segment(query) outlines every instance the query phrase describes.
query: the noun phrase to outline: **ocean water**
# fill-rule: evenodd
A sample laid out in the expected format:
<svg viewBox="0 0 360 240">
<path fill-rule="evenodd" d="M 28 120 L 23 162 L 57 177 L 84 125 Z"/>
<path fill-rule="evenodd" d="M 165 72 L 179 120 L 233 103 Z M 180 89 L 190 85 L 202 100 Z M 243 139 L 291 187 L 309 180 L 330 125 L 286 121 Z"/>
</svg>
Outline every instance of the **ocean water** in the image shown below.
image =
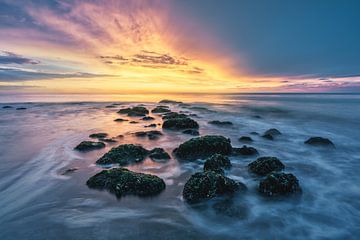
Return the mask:
<svg viewBox="0 0 360 240">
<path fill-rule="evenodd" d="M 248 239 L 360 239 L 360 95 L 354 94 L 242 94 L 238 95 L 213 95 L 133 96 L 129 95 L 113 96 L 0 96 L 0 235 L 0 240 L 22 239 Z M 182 189 L 187 179 L 194 173 L 202 170 L 203 163 L 199 161 L 189 163 L 179 162 L 173 157 L 168 162 L 158 163 L 147 159 L 142 163 L 127 167 L 134 171 L 155 174 L 166 181 L 166 190 L 157 196 L 149 198 L 129 196 L 118 199 L 108 192 L 89 189 L 85 184 L 87 179 L 103 169 L 94 162 L 114 146 L 126 143 L 136 143 L 148 148 L 161 147 L 170 153 L 174 148 L 191 137 L 177 132 L 163 131 L 164 135 L 156 141 L 133 137 L 132 133 L 143 129 L 149 122 L 134 124 L 114 122 L 115 118 L 122 117 L 115 112 L 122 107 L 143 104 L 151 110 L 162 97 L 186 102 L 193 106 L 203 107 L 209 110 L 185 108 L 170 104 L 172 111 L 184 111 L 198 114 L 194 118 L 200 125 L 200 135 L 217 134 L 230 138 L 233 146 L 238 147 L 244 145 L 237 139 L 254 131 L 261 134 L 269 128 L 278 128 L 283 134 L 273 142 L 252 134 L 254 142 L 249 144 L 257 149 L 261 156 L 276 156 L 286 165 L 285 171 L 297 176 L 303 191 L 301 195 L 273 198 L 267 198 L 256 193 L 260 178 L 248 173 L 247 164 L 258 157 L 231 157 L 233 168 L 227 172 L 228 176 L 246 184 L 248 191 L 237 194 L 230 199 L 220 197 L 191 207 L 182 200 Z M 107 144 L 107 148 L 86 153 L 80 153 L 72 150 L 78 143 L 88 139 L 88 135 L 97 132 L 107 132 L 110 136 L 125 135 L 117 143 Z M 327 137 L 333 141 L 337 148 L 327 148 L 307 146 L 303 142 L 312 136 Z M 221 127 L 207 124 L 208 120 L 224 120 L 234 122 L 233 126 Z M 61 175 L 68 168 L 78 168 L 73 174 Z M 111 103 L 119 103 L 115 108 L 104 108 Z M 154 115 L 156 124 L 162 122 L 160 116 Z M 18 107 L 26 107 L 26 110 L 14 110 Z M 6 104 L 14 108 L 3 109 Z"/>
</svg>

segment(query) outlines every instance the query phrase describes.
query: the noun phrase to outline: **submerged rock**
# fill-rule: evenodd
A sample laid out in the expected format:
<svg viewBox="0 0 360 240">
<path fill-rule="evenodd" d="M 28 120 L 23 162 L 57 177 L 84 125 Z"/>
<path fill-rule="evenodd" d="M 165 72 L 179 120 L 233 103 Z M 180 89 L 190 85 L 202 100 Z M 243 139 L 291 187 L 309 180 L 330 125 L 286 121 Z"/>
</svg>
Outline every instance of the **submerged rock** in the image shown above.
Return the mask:
<svg viewBox="0 0 360 240">
<path fill-rule="evenodd" d="M 169 154 L 162 148 L 155 148 L 150 151 L 149 156 L 152 160 L 167 160 L 171 158 Z"/>
<path fill-rule="evenodd" d="M 194 136 L 199 136 L 200 135 L 198 130 L 192 129 L 186 129 L 188 130 L 184 130 L 182 133 Z"/>
<path fill-rule="evenodd" d="M 72 173 L 78 170 L 78 168 L 68 168 L 70 169 L 66 169 L 63 173 L 60 174 L 63 175 L 67 175 Z"/>
<path fill-rule="evenodd" d="M 134 106 L 136 107 L 128 108 L 120 109 L 118 112 L 118 113 L 123 114 L 127 114 L 129 116 L 144 116 L 148 114 L 149 112 L 145 107 L 139 106 Z"/>
<path fill-rule="evenodd" d="M 99 141 L 110 143 L 114 143 L 118 141 L 112 138 L 100 138 Z"/>
<path fill-rule="evenodd" d="M 166 186 L 164 181 L 160 178 L 154 175 L 133 172 L 127 169 L 123 168 L 116 168 L 108 170 L 104 170 L 97 174 L 91 177 L 86 183 L 89 188 L 104 190 L 108 190 L 109 192 L 114 193 L 117 197 L 121 197 L 126 195 L 147 196 L 152 196 L 158 194 L 164 190 Z"/>
<path fill-rule="evenodd" d="M 270 140 L 274 140 L 274 137 L 283 134 L 280 131 L 274 128 L 270 129 L 266 131 L 265 132 L 262 137 L 267 139 Z"/>
<path fill-rule="evenodd" d="M 181 159 L 194 160 L 200 158 L 205 158 L 217 153 L 221 154 L 228 155 L 232 152 L 232 148 L 230 140 L 222 136 L 212 135 L 205 136 L 193 138 L 181 144 L 178 148 L 174 150 L 176 156 Z"/>
<path fill-rule="evenodd" d="M 129 121 L 129 120 L 121 118 L 118 118 L 113 121 L 118 122 L 120 122 Z"/>
<path fill-rule="evenodd" d="M 160 131 L 154 130 L 150 130 L 152 131 L 140 131 L 135 133 L 134 132 L 135 136 L 140 137 L 147 137 L 151 140 L 153 140 L 157 139 L 161 136 L 163 135 Z"/>
<path fill-rule="evenodd" d="M 199 202 L 203 200 L 210 199 L 220 195 L 229 194 L 233 193 L 240 189 L 240 184 L 231 179 L 226 177 L 221 174 L 216 173 L 212 171 L 208 171 L 204 172 L 194 173 L 186 183 L 183 190 L 183 198 L 189 203 L 195 203 Z"/>
<path fill-rule="evenodd" d="M 8 106 L 4 106 L 1 108 L 5 109 L 9 109 L 14 107 L 10 106 L 6 105 Z"/>
<path fill-rule="evenodd" d="M 237 140 L 244 142 L 252 142 L 253 140 L 251 137 L 247 136 L 242 136 Z"/>
<path fill-rule="evenodd" d="M 230 161 L 229 158 L 223 155 L 219 154 L 215 154 L 208 158 L 207 158 L 204 164 L 204 171 L 213 171 L 217 173 L 223 174 L 224 173 L 224 169 L 227 169 L 231 167 L 232 166 Z"/>
<path fill-rule="evenodd" d="M 115 108 L 117 106 L 113 105 L 107 105 L 109 106 L 105 106 L 105 108 Z"/>
<path fill-rule="evenodd" d="M 95 162 L 98 164 L 118 164 L 122 166 L 143 161 L 146 157 L 148 155 L 149 151 L 145 149 L 141 146 L 140 145 L 128 144 L 124 144 L 117 147 L 112 148 L 110 151 L 105 154 L 99 159 Z"/>
<path fill-rule="evenodd" d="M 152 127 L 150 128 L 155 128 L 158 126 L 155 124 L 148 124 L 150 125 L 146 125 L 143 127 L 147 128 Z"/>
<path fill-rule="evenodd" d="M 164 114 L 162 118 L 164 120 L 172 119 L 177 118 L 187 118 L 189 117 L 185 114 L 181 114 L 176 112 L 170 112 L 165 114 Z"/>
<path fill-rule="evenodd" d="M 95 150 L 103 148 L 105 148 L 105 144 L 102 142 L 83 141 L 74 148 L 75 150 L 80 151 L 88 151 Z"/>
<path fill-rule="evenodd" d="M 209 121 L 208 123 L 213 125 L 226 126 L 233 125 L 233 123 L 229 121 L 221 121 L 215 120 L 213 121 Z"/>
<path fill-rule="evenodd" d="M 182 104 L 182 102 L 178 101 L 171 100 L 165 99 L 158 102 L 161 104 Z"/>
<path fill-rule="evenodd" d="M 326 138 L 318 137 L 312 137 L 310 138 L 306 141 L 303 143 L 316 146 L 335 146 L 332 141 Z"/>
<path fill-rule="evenodd" d="M 232 154 L 235 155 L 243 155 L 247 156 L 254 155 L 258 154 L 258 152 L 255 148 L 251 147 L 247 147 L 245 144 L 243 147 L 239 148 L 233 148 L 232 150 Z"/>
<path fill-rule="evenodd" d="M 140 122 L 135 121 L 131 121 L 128 123 L 132 124 L 136 124 Z"/>
<path fill-rule="evenodd" d="M 28 108 L 23 107 L 20 107 L 16 108 L 16 110 L 26 110 Z"/>
<path fill-rule="evenodd" d="M 152 113 L 166 113 L 171 112 L 169 108 L 166 106 L 167 107 L 163 106 L 158 106 L 151 110 Z"/>
<path fill-rule="evenodd" d="M 146 116 L 141 119 L 145 121 L 150 121 L 156 119 L 150 116 Z"/>
<path fill-rule="evenodd" d="M 248 165 L 249 170 L 254 173 L 260 175 L 266 175 L 274 171 L 279 171 L 283 170 L 285 166 L 284 165 L 278 158 L 274 157 L 269 157 L 265 156 L 267 157 L 261 157 L 256 160 L 252 162 Z"/>
<path fill-rule="evenodd" d="M 266 178 L 261 181 L 258 188 L 258 191 L 263 194 L 267 196 L 285 195 L 288 194 L 292 193 L 301 192 L 301 188 L 300 188 L 298 179 L 292 174 L 280 173 L 272 173 L 268 175 L 267 174 Z"/>
<path fill-rule="evenodd" d="M 109 135 L 106 133 L 95 133 L 88 136 L 91 138 L 95 138 L 100 139 L 105 138 Z"/>
<path fill-rule="evenodd" d="M 192 119 L 190 118 L 170 118 L 172 119 L 168 119 L 163 122 L 162 128 L 167 129 L 175 130 L 192 129 L 198 129 L 199 127 L 198 123 Z"/>
</svg>

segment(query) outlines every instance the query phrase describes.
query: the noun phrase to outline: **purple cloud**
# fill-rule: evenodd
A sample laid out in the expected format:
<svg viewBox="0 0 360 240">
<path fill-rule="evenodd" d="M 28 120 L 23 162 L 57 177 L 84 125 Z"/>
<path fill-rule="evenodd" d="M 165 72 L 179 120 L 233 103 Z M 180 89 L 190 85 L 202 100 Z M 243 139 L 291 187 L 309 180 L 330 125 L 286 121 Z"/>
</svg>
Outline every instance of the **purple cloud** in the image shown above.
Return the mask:
<svg viewBox="0 0 360 240">
<path fill-rule="evenodd" d="M 24 57 L 20 55 L 16 54 L 12 52 L 6 51 L 0 51 L 0 64 L 39 64 L 40 62 L 40 61 Z"/>
</svg>

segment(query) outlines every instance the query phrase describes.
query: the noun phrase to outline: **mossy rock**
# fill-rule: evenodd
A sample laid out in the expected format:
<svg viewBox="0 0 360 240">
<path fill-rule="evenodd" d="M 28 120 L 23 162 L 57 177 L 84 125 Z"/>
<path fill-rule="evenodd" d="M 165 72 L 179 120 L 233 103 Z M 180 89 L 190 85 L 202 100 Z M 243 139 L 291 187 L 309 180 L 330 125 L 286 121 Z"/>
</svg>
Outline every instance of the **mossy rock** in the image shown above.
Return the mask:
<svg viewBox="0 0 360 240">
<path fill-rule="evenodd" d="M 190 135 L 195 136 L 199 136 L 200 134 L 198 130 L 194 129 L 189 129 L 185 130 L 181 133 Z"/>
<path fill-rule="evenodd" d="M 144 116 L 148 114 L 149 112 L 145 107 L 139 106 L 134 106 L 136 107 L 128 108 L 120 109 L 118 112 L 118 113 L 123 114 L 127 114 L 129 116 Z"/>
<path fill-rule="evenodd" d="M 240 184 L 233 180 L 215 172 L 211 171 L 204 172 L 194 173 L 186 183 L 183 190 L 183 196 L 184 200 L 191 204 L 192 203 L 197 203 L 201 201 L 213 198 L 221 195 L 233 193 L 240 189 Z"/>
<path fill-rule="evenodd" d="M 83 141 L 74 148 L 75 150 L 84 152 L 87 151 L 97 150 L 98 149 L 105 148 L 105 144 L 102 142 L 85 141 Z"/>
<path fill-rule="evenodd" d="M 113 121 L 118 122 L 120 122 L 129 121 L 129 120 L 121 118 L 118 118 Z"/>
<path fill-rule="evenodd" d="M 119 198 L 126 195 L 134 195 L 143 197 L 156 195 L 163 191 L 166 186 L 164 181 L 160 178 L 154 175 L 133 172 L 127 169 L 123 168 L 115 168 L 108 170 L 104 170 L 97 174 L 91 177 L 86 183 L 89 188 L 91 188 L 103 190 L 107 190 L 115 195 Z"/>
<path fill-rule="evenodd" d="M 282 171 L 285 167 L 283 163 L 277 158 L 276 157 L 272 157 L 264 156 L 266 157 L 261 157 L 254 161 L 249 164 L 248 165 L 249 170 L 254 173 L 260 175 L 266 175 L 274 171 Z"/>
<path fill-rule="evenodd" d="M 149 151 L 145 149 L 141 146 L 140 145 L 128 144 L 124 144 L 117 147 L 112 148 L 110 151 L 105 154 L 99 159 L 95 162 L 98 164 L 118 164 L 121 166 L 130 165 L 128 164 L 137 163 L 143 161 L 146 157 L 148 155 Z"/>
<path fill-rule="evenodd" d="M 178 148 L 174 150 L 175 155 L 180 159 L 193 160 L 200 158 L 205 158 L 209 157 L 214 154 L 218 153 L 219 154 L 228 155 L 232 152 L 232 148 L 231 144 L 230 139 L 226 138 L 222 136 L 214 135 L 209 135 L 193 138 L 181 144 Z"/>
<path fill-rule="evenodd" d="M 253 142 L 253 139 L 251 137 L 247 136 L 241 136 L 238 140 L 242 142 Z"/>
<path fill-rule="evenodd" d="M 163 122 L 162 128 L 167 129 L 175 130 L 194 129 L 198 129 L 199 127 L 198 123 L 192 119 L 190 118 L 170 118 L 172 119 L 168 119 Z"/>
<path fill-rule="evenodd" d="M 150 130 L 152 131 L 144 131 L 134 132 L 135 136 L 140 137 L 148 137 L 149 140 L 155 140 L 159 138 L 159 137 L 163 135 L 160 131 L 154 130 Z"/>
<path fill-rule="evenodd" d="M 183 102 L 179 101 L 172 100 L 166 99 L 164 99 L 158 102 L 161 104 L 180 104 Z"/>
<path fill-rule="evenodd" d="M 306 141 L 303 143 L 315 146 L 333 146 L 331 147 L 335 146 L 332 141 L 326 138 L 320 137 L 312 137 L 310 138 Z"/>
<path fill-rule="evenodd" d="M 233 125 L 233 123 L 229 121 L 223 121 L 216 120 L 212 121 L 209 121 L 208 123 L 213 125 L 224 126 L 228 126 Z"/>
<path fill-rule="evenodd" d="M 270 140 L 274 140 L 274 139 L 273 135 L 269 134 L 265 134 L 261 136 L 264 138 Z"/>
<path fill-rule="evenodd" d="M 151 110 L 152 113 L 167 113 L 172 111 L 167 107 L 162 106 L 158 106 Z"/>
<path fill-rule="evenodd" d="M 106 133 L 96 133 L 89 135 L 90 138 L 94 138 L 99 139 L 105 138 L 109 135 Z"/>
<path fill-rule="evenodd" d="M 150 116 L 146 116 L 142 118 L 142 120 L 147 121 L 151 121 L 155 119 L 156 118 L 154 118 Z"/>
<path fill-rule="evenodd" d="M 298 179 L 292 174 L 280 173 L 272 173 L 268 175 L 267 174 L 266 178 L 261 181 L 259 185 L 258 190 L 260 193 L 266 196 L 289 195 L 287 194 L 297 193 L 301 192 L 301 190 Z"/>
<path fill-rule="evenodd" d="M 164 120 L 179 118 L 187 118 L 189 117 L 185 114 L 174 112 L 170 112 L 165 114 L 162 116 L 163 121 Z"/>
<path fill-rule="evenodd" d="M 153 160 L 155 161 L 158 160 L 169 160 L 171 158 L 169 154 L 162 148 L 156 148 L 152 149 L 149 153 L 149 157 Z"/>
<path fill-rule="evenodd" d="M 264 133 L 264 135 L 269 134 L 273 136 L 281 135 L 282 134 L 279 130 L 275 128 L 272 128 L 268 130 Z"/>
<path fill-rule="evenodd" d="M 215 154 L 205 160 L 204 167 L 204 171 L 213 171 L 217 173 L 223 174 L 224 173 L 224 169 L 228 169 L 232 166 L 229 158 L 228 157 L 221 154 Z"/>
<path fill-rule="evenodd" d="M 258 151 L 253 147 L 247 147 L 245 144 L 243 147 L 239 148 L 233 148 L 232 150 L 232 154 L 235 155 L 241 155 L 246 156 L 257 155 L 258 153 Z"/>
</svg>

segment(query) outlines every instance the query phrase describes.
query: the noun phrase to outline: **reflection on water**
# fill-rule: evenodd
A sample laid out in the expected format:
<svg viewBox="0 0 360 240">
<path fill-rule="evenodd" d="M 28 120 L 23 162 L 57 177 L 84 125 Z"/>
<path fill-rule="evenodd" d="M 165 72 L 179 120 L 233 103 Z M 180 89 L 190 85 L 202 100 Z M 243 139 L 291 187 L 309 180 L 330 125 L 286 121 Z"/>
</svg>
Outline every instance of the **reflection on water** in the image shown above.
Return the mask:
<svg viewBox="0 0 360 240">
<path fill-rule="evenodd" d="M 1 98 L 2 102 L 19 102 L 1 104 L 0 138 L 0 239 L 184 239 L 289 239 L 352 239 L 356 239 L 360 232 L 359 176 L 360 158 L 360 131 L 358 127 L 360 101 L 359 95 L 236 95 L 120 96 L 74 96 L 69 101 L 68 96 L 37 97 L 29 96 Z M 259 179 L 249 174 L 246 165 L 257 157 L 232 157 L 233 168 L 227 173 L 229 177 L 244 182 L 248 188 L 248 192 L 236 194 L 232 199 L 219 198 L 191 207 L 184 203 L 181 197 L 183 185 L 191 174 L 202 169 L 202 162 L 182 163 L 173 158 L 165 162 L 154 162 L 147 158 L 143 163 L 128 167 L 134 171 L 156 174 L 165 180 L 167 187 L 159 196 L 144 198 L 130 196 L 119 199 L 107 192 L 88 189 L 85 184 L 86 180 L 101 169 L 94 161 L 115 146 L 125 143 L 138 143 L 149 149 L 162 146 L 169 153 L 182 142 L 192 137 L 166 130 L 158 140 L 135 137 L 133 133 L 144 129 L 144 125 L 163 122 L 159 116 L 152 114 L 155 120 L 143 122 L 136 118 L 128 118 L 141 122 L 137 124 L 112 121 L 121 116 L 116 113 L 117 109 L 142 102 L 149 108 L 156 106 L 155 102 L 164 98 L 181 100 L 198 107 L 205 107 L 214 111 L 204 111 L 199 108 L 171 106 L 173 111 L 187 111 L 197 114 L 201 134 L 220 134 L 230 138 L 234 146 L 238 147 L 242 145 L 237 139 L 254 131 L 261 133 L 275 126 L 284 134 L 275 141 L 270 141 L 254 135 L 252 145 L 263 155 L 277 156 L 285 163 L 287 172 L 292 172 L 299 178 L 303 191 L 302 197 L 267 199 L 258 195 L 256 189 Z M 105 149 L 84 153 L 73 152 L 73 147 L 95 132 L 107 132 L 111 138 L 123 134 L 117 143 L 108 143 Z M 336 149 L 312 148 L 303 144 L 304 140 L 313 135 L 328 137 L 335 143 Z M 208 120 L 226 120 L 235 123 L 230 127 L 220 127 L 207 124 Z M 114 108 L 105 108 L 114 101 L 123 104 Z M 73 173 L 62 175 L 69 168 L 79 169 Z M 25 111 L 16 111 L 15 107 L 27 107 Z M 1 109 L 6 104 L 15 108 Z"/>
</svg>

